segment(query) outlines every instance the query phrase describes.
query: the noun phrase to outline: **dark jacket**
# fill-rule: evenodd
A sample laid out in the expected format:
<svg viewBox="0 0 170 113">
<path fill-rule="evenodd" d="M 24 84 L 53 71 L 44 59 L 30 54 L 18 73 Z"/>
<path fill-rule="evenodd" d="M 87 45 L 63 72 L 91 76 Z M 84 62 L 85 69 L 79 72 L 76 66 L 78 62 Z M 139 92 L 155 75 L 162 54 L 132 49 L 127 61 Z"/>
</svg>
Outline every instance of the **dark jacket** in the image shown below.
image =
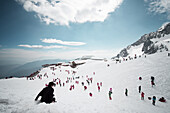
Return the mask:
<svg viewBox="0 0 170 113">
<path fill-rule="evenodd" d="M 155 77 L 151 76 L 151 81 L 154 82 L 154 78 Z"/>
<path fill-rule="evenodd" d="M 53 97 L 54 95 L 53 96 L 54 89 L 50 86 L 46 87 L 37 95 L 37 96 L 35 100 L 36 100 L 40 97 L 38 96 L 41 96 L 41 102 L 50 103 L 54 101 L 55 101 Z"/>
<path fill-rule="evenodd" d="M 154 95 L 152 99 L 154 101 L 156 101 L 156 97 Z"/>
<path fill-rule="evenodd" d="M 109 96 L 111 96 L 112 92 L 113 91 L 109 91 Z"/>
</svg>

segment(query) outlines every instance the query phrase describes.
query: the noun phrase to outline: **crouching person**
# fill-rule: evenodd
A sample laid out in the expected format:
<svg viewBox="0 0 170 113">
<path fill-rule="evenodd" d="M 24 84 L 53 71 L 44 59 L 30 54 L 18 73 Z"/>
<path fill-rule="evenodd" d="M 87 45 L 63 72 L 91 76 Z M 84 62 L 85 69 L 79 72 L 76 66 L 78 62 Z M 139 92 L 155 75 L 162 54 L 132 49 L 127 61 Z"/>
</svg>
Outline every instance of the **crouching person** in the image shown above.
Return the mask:
<svg viewBox="0 0 170 113">
<path fill-rule="evenodd" d="M 48 104 L 53 103 L 51 102 L 55 102 L 54 93 L 53 95 L 54 89 L 52 88 L 56 85 L 52 82 L 49 82 L 48 86 L 43 89 L 37 96 L 35 99 L 35 101 L 37 101 L 40 95 L 41 97 L 41 98 L 40 102 L 44 102 Z"/>
<path fill-rule="evenodd" d="M 158 100 L 161 102 L 166 102 L 166 99 L 163 97 L 162 97 Z"/>
</svg>

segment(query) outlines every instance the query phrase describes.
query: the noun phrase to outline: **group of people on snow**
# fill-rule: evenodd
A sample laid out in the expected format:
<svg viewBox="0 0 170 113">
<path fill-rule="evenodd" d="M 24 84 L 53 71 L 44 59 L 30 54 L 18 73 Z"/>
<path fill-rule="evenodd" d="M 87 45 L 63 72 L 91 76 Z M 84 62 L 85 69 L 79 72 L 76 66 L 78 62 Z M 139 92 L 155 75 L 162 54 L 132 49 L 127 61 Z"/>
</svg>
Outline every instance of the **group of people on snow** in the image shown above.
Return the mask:
<svg viewBox="0 0 170 113">
<path fill-rule="evenodd" d="M 58 77 L 57 79 L 53 79 L 53 82 L 49 82 L 48 86 L 46 83 L 46 87 L 39 93 L 35 99 L 36 102 L 41 95 L 41 99 L 40 102 L 44 102 L 48 104 L 53 102 L 57 102 L 56 101 L 54 97 L 54 91 L 53 87 L 56 85 L 60 84 L 60 88 L 61 86 L 61 81 Z M 142 90 L 142 86 L 140 86 L 142 85 L 138 86 L 138 91 L 141 95 L 141 100 L 144 100 L 145 93 Z M 88 85 L 92 84 L 93 78 L 89 78 L 87 74 L 86 78 L 88 78 L 84 81 L 86 81 Z M 101 91 L 102 83 L 103 82 L 97 82 L 97 87 L 99 93 Z M 156 101 L 156 96 L 151 97 L 153 98 L 149 97 L 147 98 L 150 100 L 152 100 L 152 104 L 155 105 Z M 109 97 L 109 100 L 112 100 L 112 96 L 113 92 L 112 93 L 112 89 L 111 87 L 108 93 Z M 155 81 L 154 81 L 155 79 L 152 75 L 151 77 L 151 85 L 152 87 L 155 86 Z M 68 83 L 73 80 L 75 80 L 74 76 L 72 79 L 72 77 L 67 77 L 66 83 Z M 86 87 L 85 82 L 80 82 L 81 86 L 82 85 L 84 89 L 84 91 L 87 90 L 87 85 Z M 163 97 L 162 97 L 158 100 L 161 102 L 166 102 L 165 98 Z M 129 89 L 125 88 L 125 95 L 128 96 L 128 90 Z M 71 85 L 69 90 L 73 90 L 75 86 L 73 85 Z M 42 75 L 40 75 L 36 76 L 40 79 L 42 79 Z M 48 78 L 48 76 L 46 72 L 43 76 Z M 91 98 L 93 94 L 90 91 L 89 95 Z M 77 81 L 75 81 L 76 84 L 80 84 L 79 83 L 78 79 Z M 68 70 L 65 71 L 69 74 L 71 72 Z M 142 79 L 142 77 L 139 77 L 140 82 Z M 74 71 L 74 75 L 76 74 L 76 71 Z M 95 72 L 93 72 L 93 75 L 95 75 Z M 75 78 L 77 79 L 81 78 L 79 77 Z M 56 70 L 54 69 L 52 68 L 52 70 Z M 54 75 L 56 74 L 54 73 L 53 73 Z M 63 85 L 64 87 L 64 82 Z"/>
<path fill-rule="evenodd" d="M 41 100 L 38 102 L 44 102 L 48 104 L 49 103 L 55 102 L 57 100 L 55 100 L 53 92 L 54 92 L 53 86 L 60 85 L 61 88 L 62 84 L 62 83 L 60 78 L 53 78 L 53 81 L 51 82 L 48 83 L 50 84 L 45 84 L 46 87 L 39 93 L 35 99 L 36 102 L 41 95 Z M 72 89 L 73 91 L 75 87 L 74 83 L 78 85 L 80 83 L 78 79 L 80 79 L 80 76 L 75 77 L 77 76 L 75 76 L 76 72 L 77 71 L 73 71 L 71 76 L 73 77 L 67 77 L 66 82 L 66 83 L 70 83 L 71 85 L 69 89 L 71 91 Z M 84 82 L 81 82 L 81 83 L 84 88 L 84 90 L 87 90 L 87 85 L 86 87 L 85 80 L 89 86 L 90 85 L 91 85 L 93 81 L 93 77 L 88 77 L 88 76 L 87 74 Z M 41 80 L 43 76 L 40 74 L 35 77 L 39 78 Z M 65 72 L 69 75 L 71 71 L 69 70 L 65 70 Z M 57 69 L 55 68 L 49 68 L 53 71 Z M 45 77 L 49 78 L 46 76 L 48 76 L 46 72 L 44 75 L 44 77 Z M 89 96 L 92 97 L 92 93 L 90 91 Z M 101 84 L 100 88 L 102 85 L 102 82 L 100 82 L 100 86 Z M 95 75 L 95 72 L 91 73 L 94 75 Z M 63 87 L 65 85 L 64 81 L 63 83 Z M 52 72 L 53 75 L 56 75 L 54 74 L 56 73 Z M 59 71 L 61 72 L 61 68 Z M 83 76 L 82 77 L 83 79 Z"/>
<path fill-rule="evenodd" d="M 138 92 L 141 93 L 141 100 L 144 100 L 144 97 L 145 93 L 143 92 L 141 92 L 142 86 L 141 88 L 141 84 L 138 88 Z M 156 96 L 151 97 L 153 98 L 149 97 L 147 98 L 150 100 L 152 100 L 152 104 L 155 105 L 156 101 Z M 155 79 L 152 75 L 151 77 L 151 85 L 152 87 L 155 86 L 155 83 L 154 80 Z M 161 102 L 166 102 L 166 101 L 164 97 L 162 97 L 158 100 Z M 125 91 L 125 95 L 128 96 L 128 91 L 126 87 Z M 139 80 L 142 80 L 142 77 L 139 77 Z"/>
<path fill-rule="evenodd" d="M 137 55 L 135 53 L 134 58 L 130 56 L 128 56 L 128 58 L 123 58 L 122 56 L 123 60 L 122 58 L 123 61 L 128 61 L 128 59 L 130 60 L 137 59 Z M 122 63 L 121 62 L 121 59 L 116 59 L 116 64 L 118 63 Z M 140 58 L 143 56 L 139 55 L 139 59 Z M 146 54 L 144 57 L 146 58 Z"/>
</svg>

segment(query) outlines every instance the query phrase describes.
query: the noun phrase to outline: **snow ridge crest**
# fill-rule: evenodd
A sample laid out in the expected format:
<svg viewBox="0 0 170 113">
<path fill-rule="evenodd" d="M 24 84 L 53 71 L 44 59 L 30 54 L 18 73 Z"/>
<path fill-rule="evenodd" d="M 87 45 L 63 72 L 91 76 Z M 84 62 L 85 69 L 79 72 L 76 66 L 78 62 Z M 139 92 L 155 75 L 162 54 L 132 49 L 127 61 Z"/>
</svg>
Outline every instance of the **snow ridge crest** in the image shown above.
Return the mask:
<svg viewBox="0 0 170 113">
<path fill-rule="evenodd" d="M 134 56 L 134 54 L 142 55 L 143 54 L 153 54 L 157 52 L 168 51 L 170 50 L 170 22 L 167 22 L 163 24 L 156 32 L 152 32 L 147 34 L 145 34 L 138 40 L 132 44 L 121 50 L 119 54 L 118 53 L 116 57 L 121 57 Z M 115 58 L 114 56 L 113 58 Z"/>
</svg>

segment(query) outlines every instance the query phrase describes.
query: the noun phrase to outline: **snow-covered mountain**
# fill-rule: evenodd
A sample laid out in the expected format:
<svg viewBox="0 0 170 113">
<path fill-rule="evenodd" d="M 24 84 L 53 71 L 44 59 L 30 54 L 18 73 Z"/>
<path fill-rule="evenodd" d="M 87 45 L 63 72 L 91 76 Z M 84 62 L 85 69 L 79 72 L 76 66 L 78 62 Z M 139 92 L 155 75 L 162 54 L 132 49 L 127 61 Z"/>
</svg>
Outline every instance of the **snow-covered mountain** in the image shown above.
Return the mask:
<svg viewBox="0 0 170 113">
<path fill-rule="evenodd" d="M 142 57 L 135 60 L 123 61 L 121 63 L 117 63 L 112 60 L 105 61 L 91 60 L 78 60 L 79 64 L 80 62 L 87 62 L 75 68 L 71 68 L 70 66 L 55 66 L 55 65 L 43 68 L 40 70 L 39 74 L 33 77 L 35 79 L 20 78 L 4 79 L 0 79 L 0 113 L 170 113 L 170 69 L 169 71 L 170 63 L 170 57 L 166 55 L 168 52 L 164 51 L 164 52 L 148 55 L 146 58 L 142 56 Z M 57 101 L 56 103 L 48 104 L 43 103 L 37 104 L 34 100 L 37 95 L 47 83 L 56 79 L 55 83 L 59 82 L 59 78 L 61 81 L 61 87 L 59 84 L 54 87 L 54 94 Z M 141 100 L 141 95 L 138 91 L 138 88 L 141 84 L 142 90 L 145 94 L 144 100 Z M 152 101 L 147 98 L 156 96 L 156 106 L 152 106 Z M 155 82 L 156 86 L 151 87 L 151 76 L 155 76 Z M 165 97 L 167 102 L 165 103 L 158 101 L 160 97 Z M 112 87 L 113 93 L 111 96 L 113 100 L 109 100 L 109 91 Z M 93 78 L 93 82 L 88 85 L 87 81 L 89 78 Z M 97 83 L 99 83 L 102 82 L 102 87 L 100 84 L 100 91 L 98 91 Z M 125 88 L 129 89 L 128 90 L 128 96 L 125 96 Z M 85 91 L 82 82 L 88 87 Z M 74 85 L 74 89 L 70 90 L 71 85 Z M 142 76 L 142 80 L 137 79 Z M 88 95 L 92 92 L 92 96 Z M 69 82 L 65 81 L 69 80 Z"/>
<path fill-rule="evenodd" d="M 155 32 L 152 32 L 148 34 L 146 34 L 142 36 L 141 37 L 141 38 L 134 43 L 128 46 L 122 50 L 120 52 L 116 57 L 126 57 L 131 56 L 129 57 L 134 57 L 135 53 L 138 57 L 139 55 L 148 54 L 153 54 L 157 52 L 168 51 L 170 50 L 170 23 L 168 22 L 164 24 Z M 115 58 L 114 56 L 113 58 Z"/>
</svg>

